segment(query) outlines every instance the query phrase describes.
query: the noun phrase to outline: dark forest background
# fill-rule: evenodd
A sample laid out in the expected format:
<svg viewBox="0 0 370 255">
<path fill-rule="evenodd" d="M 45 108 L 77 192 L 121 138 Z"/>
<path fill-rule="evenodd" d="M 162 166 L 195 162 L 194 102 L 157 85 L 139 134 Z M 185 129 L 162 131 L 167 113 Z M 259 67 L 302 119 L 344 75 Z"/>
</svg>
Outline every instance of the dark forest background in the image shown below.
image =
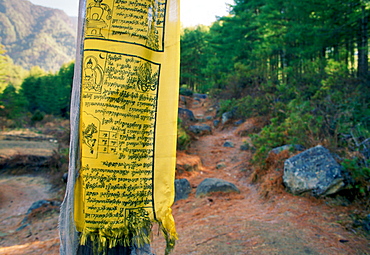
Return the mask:
<svg viewBox="0 0 370 255">
<path fill-rule="evenodd" d="M 355 188 L 359 195 L 370 195 L 370 110 L 369 39 L 370 3 L 366 0 L 235 0 L 235 5 L 231 6 L 230 16 L 220 17 L 210 26 L 200 26 L 183 29 L 181 37 L 181 61 L 180 94 L 187 95 L 194 93 L 205 93 L 217 103 L 219 117 L 226 112 L 231 112 L 234 119 L 246 119 L 254 117 L 263 117 L 267 124 L 258 134 L 252 135 L 255 164 L 263 164 L 267 154 L 272 148 L 287 144 L 300 144 L 308 148 L 321 144 L 335 152 L 343 158 L 342 164 L 351 171 L 356 181 Z M 12 128 L 32 126 L 47 116 L 55 118 L 68 118 L 74 63 L 66 63 L 57 71 L 45 71 L 44 67 L 25 65 L 18 63 L 7 54 L 13 48 L 4 44 L 9 35 L 3 28 L 1 36 L 4 45 L 0 61 L 0 113 L 2 128 Z M 0 1 L 0 12 L 4 9 L 1 5 L 8 1 Z"/>
</svg>

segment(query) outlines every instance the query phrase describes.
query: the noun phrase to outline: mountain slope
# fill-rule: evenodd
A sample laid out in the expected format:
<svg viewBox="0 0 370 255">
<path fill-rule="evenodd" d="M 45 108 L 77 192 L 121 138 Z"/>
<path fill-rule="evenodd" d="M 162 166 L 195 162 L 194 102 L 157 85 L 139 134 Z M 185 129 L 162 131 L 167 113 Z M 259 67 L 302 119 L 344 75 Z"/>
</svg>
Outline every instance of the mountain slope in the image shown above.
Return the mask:
<svg viewBox="0 0 370 255">
<path fill-rule="evenodd" d="M 28 69 L 33 66 L 37 65 L 46 70 L 57 71 L 62 64 L 73 60 L 75 53 L 76 30 L 71 18 L 66 15 L 62 10 L 54 9 L 35 5 L 26 0 L 0 0 L 0 43 L 4 45 L 8 55 L 14 60 L 14 63 L 22 66 Z"/>
</svg>

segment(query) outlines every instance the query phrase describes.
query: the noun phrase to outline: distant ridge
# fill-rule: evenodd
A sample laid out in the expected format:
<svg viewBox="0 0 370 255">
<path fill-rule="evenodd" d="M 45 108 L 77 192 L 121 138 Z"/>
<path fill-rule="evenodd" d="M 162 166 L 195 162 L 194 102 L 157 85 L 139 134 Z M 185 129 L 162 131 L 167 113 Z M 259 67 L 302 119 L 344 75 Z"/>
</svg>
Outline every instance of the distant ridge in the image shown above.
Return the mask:
<svg viewBox="0 0 370 255">
<path fill-rule="evenodd" d="M 62 10 L 54 9 L 33 4 L 27 0 L 0 0 L 0 43 L 5 46 L 6 53 L 15 63 L 29 70 L 32 66 L 39 66 L 47 71 L 57 71 L 65 63 L 72 61 L 75 56 L 76 28 L 76 17 L 69 17 Z"/>
</svg>

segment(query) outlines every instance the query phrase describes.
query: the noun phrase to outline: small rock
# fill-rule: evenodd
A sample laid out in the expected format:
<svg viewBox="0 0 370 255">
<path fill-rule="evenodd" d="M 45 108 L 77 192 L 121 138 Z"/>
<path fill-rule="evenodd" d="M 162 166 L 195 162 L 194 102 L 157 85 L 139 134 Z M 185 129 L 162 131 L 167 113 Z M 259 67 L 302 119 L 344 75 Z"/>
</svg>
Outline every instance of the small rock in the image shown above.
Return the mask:
<svg viewBox="0 0 370 255">
<path fill-rule="evenodd" d="M 225 166 L 227 165 L 223 163 L 219 163 L 218 165 L 217 163 L 216 169 L 219 169 L 227 167 Z"/>
<path fill-rule="evenodd" d="M 216 178 L 207 178 L 201 182 L 197 188 L 196 193 L 196 197 L 202 197 L 214 192 L 225 192 L 223 193 L 235 192 L 240 193 L 240 190 L 233 184 L 224 180 Z"/>
<path fill-rule="evenodd" d="M 233 112 L 226 112 L 224 113 L 223 113 L 221 118 L 222 120 L 222 125 L 223 125 L 232 119 L 234 116 Z"/>
<path fill-rule="evenodd" d="M 204 124 L 202 125 L 196 125 L 190 126 L 188 130 L 196 135 L 203 135 L 212 134 L 212 128 L 208 125 Z"/>
<path fill-rule="evenodd" d="M 205 121 L 204 114 L 197 114 L 196 117 L 197 121 L 202 122 L 204 122 Z"/>
<path fill-rule="evenodd" d="M 183 108 L 178 108 L 178 114 L 180 119 L 184 121 L 188 120 L 191 121 L 196 121 L 196 117 L 195 119 L 193 112 L 191 110 Z"/>
<path fill-rule="evenodd" d="M 245 151 L 249 150 L 250 149 L 250 145 L 248 143 L 244 143 L 240 146 L 240 150 Z"/>
<path fill-rule="evenodd" d="M 208 96 L 205 94 L 200 94 L 196 93 L 192 95 L 195 97 L 197 97 L 201 99 L 207 99 Z"/>
<path fill-rule="evenodd" d="M 237 121 L 233 124 L 236 126 L 238 126 L 244 123 L 244 120 L 240 120 L 238 121 Z"/>
<path fill-rule="evenodd" d="M 67 183 L 68 179 L 68 173 L 64 173 L 62 177 L 62 181 L 65 183 Z"/>
<path fill-rule="evenodd" d="M 217 127 L 219 126 L 220 122 L 220 120 L 214 120 L 213 123 L 214 127 L 218 128 Z"/>
<path fill-rule="evenodd" d="M 182 199 L 187 199 L 191 191 L 191 187 L 190 182 L 186 179 L 176 179 L 175 182 L 175 202 Z"/>
<path fill-rule="evenodd" d="M 230 141 L 226 141 L 223 145 L 223 147 L 235 148 L 234 147 L 234 143 Z"/>
</svg>

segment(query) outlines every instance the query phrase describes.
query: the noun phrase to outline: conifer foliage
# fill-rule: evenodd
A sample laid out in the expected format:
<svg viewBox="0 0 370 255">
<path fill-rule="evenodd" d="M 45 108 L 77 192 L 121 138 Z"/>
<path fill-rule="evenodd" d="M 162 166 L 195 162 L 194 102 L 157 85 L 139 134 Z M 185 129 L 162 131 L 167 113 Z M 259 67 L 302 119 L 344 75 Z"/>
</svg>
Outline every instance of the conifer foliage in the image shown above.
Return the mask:
<svg viewBox="0 0 370 255">
<path fill-rule="evenodd" d="M 17 85 L 14 85 L 8 77 L 15 73 L 10 71 L 17 68 L 9 68 L 8 64 L 6 68 L 1 68 L 2 73 L 0 74 L 3 88 L 0 95 L 0 117 L 3 121 L 8 120 L 12 120 L 12 126 L 23 126 L 29 124 L 33 124 L 29 121 L 41 121 L 45 115 L 52 115 L 56 117 L 69 118 L 70 97 L 74 68 L 74 63 L 64 64 L 56 74 L 47 73 L 37 66 L 31 69 L 26 77 L 22 81 L 18 82 L 21 77 L 17 77 Z M 22 70 L 23 76 L 26 71 Z"/>
<path fill-rule="evenodd" d="M 345 157 L 356 155 L 357 172 L 366 173 L 369 166 L 370 136 L 370 88 L 369 61 L 370 1 L 359 0 L 235 0 L 229 16 L 220 18 L 208 29 L 198 27 L 185 29 L 182 37 L 181 84 L 220 99 L 219 117 L 224 112 L 232 111 L 235 118 L 245 118 L 263 116 L 270 119 L 269 124 L 251 138 L 256 151 L 254 155 L 255 163 L 262 164 L 271 148 L 287 144 L 298 143 L 308 148 L 321 143 Z M 366 175 L 366 179 L 370 184 L 370 176 Z"/>
</svg>

